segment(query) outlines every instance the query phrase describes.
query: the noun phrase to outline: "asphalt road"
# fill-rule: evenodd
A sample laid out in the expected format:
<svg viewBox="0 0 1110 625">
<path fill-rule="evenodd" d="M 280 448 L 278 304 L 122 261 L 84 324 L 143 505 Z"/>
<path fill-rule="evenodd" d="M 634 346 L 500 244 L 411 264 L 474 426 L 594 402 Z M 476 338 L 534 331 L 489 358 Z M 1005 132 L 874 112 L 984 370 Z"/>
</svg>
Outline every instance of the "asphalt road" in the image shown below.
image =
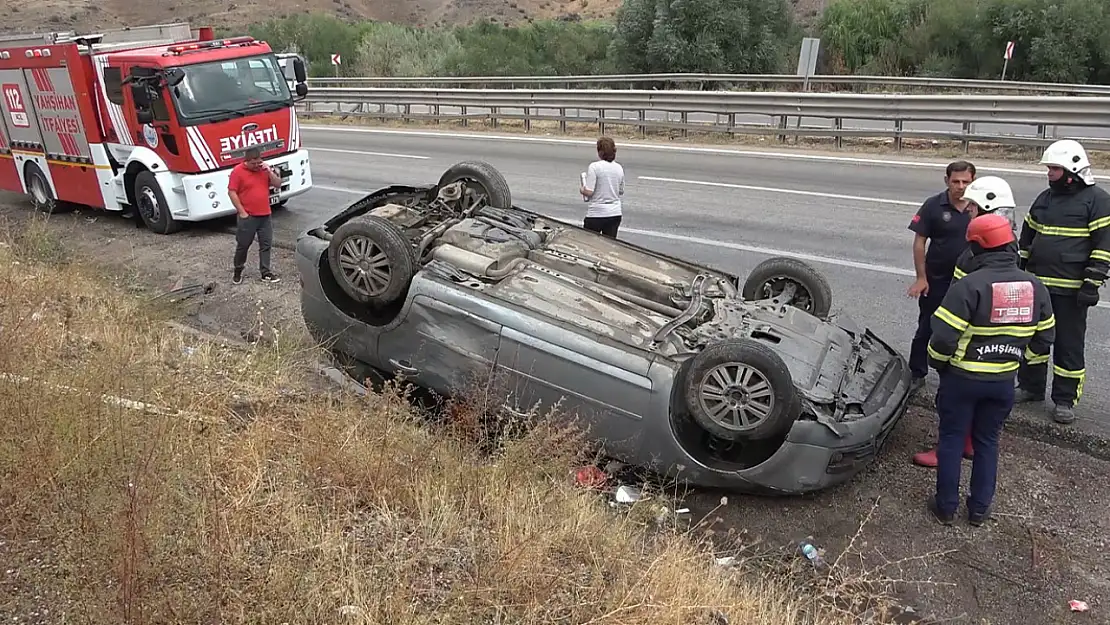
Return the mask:
<svg viewBox="0 0 1110 625">
<path fill-rule="evenodd" d="M 1037 136 L 1037 124 L 1015 124 L 982 123 L 973 125 L 972 133 L 999 136 L 1011 136 L 1032 138 Z M 1049 137 L 1072 138 L 1110 139 L 1110 127 L 1051 126 L 1047 130 Z M 958 120 L 951 122 L 924 121 L 904 122 L 903 132 L 963 133 L 963 122 Z M 844 129 L 877 130 L 876 136 L 891 135 L 895 125 L 891 120 L 845 119 L 841 122 Z M 766 126 L 776 126 L 779 122 L 779 117 L 760 114 L 749 114 L 738 112 L 734 118 L 737 125 Z M 727 123 L 727 116 L 710 113 L 690 113 L 686 119 L 691 123 Z M 336 111 L 350 112 L 359 110 L 359 105 L 347 104 L 313 103 L 313 110 L 317 112 Z M 834 129 L 833 119 L 813 117 L 803 117 L 800 124 L 804 128 Z M 661 111 L 645 111 L 645 119 L 652 121 L 667 121 L 677 123 L 682 121 L 680 114 Z M 622 119 L 638 120 L 638 111 L 605 110 L 605 119 Z M 573 117 L 592 117 L 598 114 L 596 110 L 568 108 L 564 114 Z M 532 108 L 532 115 L 556 116 L 561 113 L 558 109 Z M 410 105 L 410 112 L 414 114 L 429 114 L 434 111 L 428 105 Z M 524 115 L 523 109 L 501 108 L 499 112 L 505 115 Z M 467 114 L 487 114 L 491 109 L 479 107 L 467 107 Z M 444 115 L 461 113 L 458 107 L 442 106 L 439 112 Z M 392 113 L 402 112 L 403 106 L 386 105 L 385 110 Z M 798 120 L 797 116 L 786 119 L 790 128 L 797 127 Z M 369 105 L 367 110 L 376 111 L 377 105 Z"/>
<path fill-rule="evenodd" d="M 618 158 L 627 173 L 626 205 L 621 237 L 671 255 L 681 256 L 743 275 L 770 255 L 790 254 L 808 261 L 824 272 L 834 290 L 834 305 L 906 353 L 916 324 L 917 304 L 904 293 L 912 280 L 911 233 L 906 229 L 910 218 L 925 197 L 943 190 L 943 163 L 931 167 L 909 159 L 883 160 L 879 157 L 768 156 L 751 151 L 670 146 L 654 149 L 618 145 Z M 510 182 L 515 204 L 564 220 L 579 222 L 585 208 L 577 192 L 579 174 L 596 155 L 586 140 L 518 137 L 498 139 L 479 134 L 454 136 L 428 131 L 310 127 L 304 127 L 305 144 L 311 148 L 315 189 L 290 202 L 277 223 L 279 237 L 289 237 L 326 219 L 362 194 L 391 183 L 432 184 L 449 165 L 462 160 L 483 159 L 498 168 Z M 1109 370 L 1100 369 L 1110 351 L 1110 303 L 1104 302 L 1090 313 L 1087 347 L 1087 380 L 1077 414 L 1079 428 L 1110 428 Z M 1011 165 L 993 170 L 981 165 L 980 172 L 1002 175 L 1011 183 L 1019 203 L 1019 218 L 1047 180 L 1036 167 Z"/>
</svg>

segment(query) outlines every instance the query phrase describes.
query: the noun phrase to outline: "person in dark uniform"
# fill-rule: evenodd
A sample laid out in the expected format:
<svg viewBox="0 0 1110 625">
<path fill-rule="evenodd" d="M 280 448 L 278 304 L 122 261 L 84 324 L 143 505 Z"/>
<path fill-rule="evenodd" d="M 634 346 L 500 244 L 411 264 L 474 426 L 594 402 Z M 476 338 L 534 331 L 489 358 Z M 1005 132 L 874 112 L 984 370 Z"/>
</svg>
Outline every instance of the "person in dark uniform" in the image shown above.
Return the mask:
<svg viewBox="0 0 1110 625">
<path fill-rule="evenodd" d="M 918 298 L 919 312 L 917 329 L 911 344 L 909 363 L 913 380 L 911 389 L 914 393 L 923 386 L 928 370 L 926 350 L 930 336 L 930 318 L 943 298 L 951 282 L 957 258 L 966 246 L 965 235 L 970 216 L 967 210 L 967 202 L 963 197 L 965 189 L 975 178 L 976 170 L 972 162 L 956 161 L 947 166 L 945 177 L 946 190 L 927 199 L 910 221 L 908 229 L 914 232 L 913 255 L 916 279 L 907 292 L 909 296 Z"/>
<path fill-rule="evenodd" d="M 953 283 L 931 319 L 933 333 L 927 348 L 929 364 L 941 377 L 936 399 L 939 418 L 938 462 L 935 493 L 927 507 L 940 522 L 951 525 L 958 510 L 962 447 L 970 429 L 974 445 L 969 497 L 966 502 L 969 522 L 978 527 L 988 518 L 996 486 L 999 440 L 1003 424 L 1013 409 L 1016 392 L 1014 379 L 1023 361 L 1036 362 L 1047 360 L 1054 338 L 1056 323 L 1048 288 L 1032 274 L 1018 268 L 1014 231 L 1007 219 L 999 214 L 987 214 L 971 220 L 966 237 L 973 254 L 966 276 Z"/>
<path fill-rule="evenodd" d="M 1060 326 L 1053 351 L 1053 380 L 1051 398 L 1055 406 L 1053 420 L 1066 424 L 1074 421 L 1074 408 L 1081 396 L 1085 373 L 1085 338 L 1088 310 L 1099 302 L 1099 291 L 1110 269 L 1110 193 L 1095 184 L 1088 157 L 1083 147 L 1075 140 L 1060 140 L 1047 147 L 1039 163 L 1048 167 L 1049 187 L 1035 198 L 1022 225 L 1019 241 L 1020 266 L 1038 277 L 1048 288 Z M 1046 360 L 1026 363 L 1019 374 L 1018 402 L 1044 401 L 1048 364 Z"/>
<path fill-rule="evenodd" d="M 1016 206 L 1011 187 L 1004 179 L 994 176 L 977 177 L 964 191 L 963 198 L 968 201 L 967 209 L 971 219 L 988 214 L 999 214 L 1006 218 L 1016 239 L 1017 227 L 1014 216 Z M 953 273 L 953 282 L 967 275 L 976 261 L 974 246 L 965 243 L 963 251 L 957 259 Z M 914 454 L 912 459 L 914 464 L 934 469 L 937 465 L 937 452 L 934 448 Z M 967 459 L 973 458 L 974 446 L 970 431 L 965 440 L 963 456 Z M 1015 268 L 1018 259 L 1015 254 Z"/>
</svg>

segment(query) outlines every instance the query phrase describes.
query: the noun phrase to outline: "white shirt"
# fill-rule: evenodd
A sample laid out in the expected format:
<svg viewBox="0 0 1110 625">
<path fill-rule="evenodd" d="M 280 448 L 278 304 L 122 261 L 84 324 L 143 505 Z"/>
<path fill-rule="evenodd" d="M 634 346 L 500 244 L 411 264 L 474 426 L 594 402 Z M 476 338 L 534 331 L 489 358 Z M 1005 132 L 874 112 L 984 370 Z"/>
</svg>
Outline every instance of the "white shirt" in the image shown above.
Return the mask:
<svg viewBox="0 0 1110 625">
<path fill-rule="evenodd" d="M 594 190 L 592 194 L 588 199 L 588 205 L 586 217 L 613 217 L 622 215 L 622 205 L 621 198 L 624 192 L 624 169 L 619 163 L 602 160 L 598 160 L 591 163 L 587 170 L 584 183 L 585 188 Z"/>
</svg>

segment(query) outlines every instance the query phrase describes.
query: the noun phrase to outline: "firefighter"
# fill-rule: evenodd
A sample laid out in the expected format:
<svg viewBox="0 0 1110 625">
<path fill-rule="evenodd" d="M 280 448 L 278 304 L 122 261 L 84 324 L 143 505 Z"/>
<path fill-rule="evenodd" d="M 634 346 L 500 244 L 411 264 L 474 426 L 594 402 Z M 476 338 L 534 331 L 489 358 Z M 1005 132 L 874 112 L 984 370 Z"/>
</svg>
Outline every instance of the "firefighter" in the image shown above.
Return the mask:
<svg viewBox="0 0 1110 625">
<path fill-rule="evenodd" d="M 988 214 L 972 219 L 966 232 L 972 256 L 965 276 L 953 283 L 931 320 L 932 334 L 927 350 L 930 365 L 941 376 L 936 398 L 939 420 L 938 460 L 935 496 L 929 500 L 929 509 L 942 524 L 952 524 L 959 504 L 961 448 L 969 429 L 975 443 L 967 508 L 969 522 L 977 527 L 987 519 L 995 490 L 998 458 L 998 443 L 1003 424 L 1013 409 L 1016 392 L 1014 379 L 1022 362 L 1047 361 L 1056 327 L 1049 288 L 1032 274 L 1018 268 L 1014 231 L 1006 218 L 999 214 Z"/>
<path fill-rule="evenodd" d="M 1066 424 L 1074 421 L 1074 408 L 1081 396 L 1085 373 L 1085 339 L 1088 309 L 1099 302 L 1099 290 L 1110 268 L 1110 194 L 1096 184 L 1088 157 L 1082 145 L 1073 140 L 1059 140 L 1047 147 L 1040 161 L 1048 170 L 1049 185 L 1033 202 L 1022 226 L 1019 241 L 1019 266 L 1037 276 L 1048 288 L 1060 326 L 1052 355 L 1053 375 L 1051 398 L 1055 406 L 1053 417 L 1056 422 Z M 1026 364 L 1019 373 L 1017 402 L 1044 401 L 1048 365 L 1046 361 Z"/>
<path fill-rule="evenodd" d="M 963 199 L 968 201 L 967 208 L 972 218 L 988 214 L 999 214 L 1006 216 L 1016 240 L 1016 222 L 1013 214 L 1016 206 L 1010 186 L 1004 179 L 996 176 L 984 176 L 971 182 L 963 192 Z M 967 274 L 975 257 L 972 246 L 968 244 L 957 259 L 952 280 L 958 280 Z M 913 464 L 934 469 L 937 465 L 937 453 L 934 447 L 926 451 L 916 453 L 912 458 Z M 970 430 L 965 440 L 963 458 L 972 459 L 974 451 Z M 1017 259 L 1015 255 L 1015 268 Z"/>
</svg>

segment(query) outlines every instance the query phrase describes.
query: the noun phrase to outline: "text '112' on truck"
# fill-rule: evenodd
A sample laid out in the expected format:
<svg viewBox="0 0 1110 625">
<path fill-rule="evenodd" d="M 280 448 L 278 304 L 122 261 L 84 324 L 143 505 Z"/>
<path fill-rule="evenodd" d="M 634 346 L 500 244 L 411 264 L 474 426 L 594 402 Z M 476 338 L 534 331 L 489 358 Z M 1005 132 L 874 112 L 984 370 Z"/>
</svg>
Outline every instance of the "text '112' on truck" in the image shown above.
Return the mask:
<svg viewBox="0 0 1110 625">
<path fill-rule="evenodd" d="M 193 29 L 181 23 L 120 29 L 86 36 L 68 32 L 0 36 L 0 189 L 28 194 L 38 210 L 53 213 L 78 205 L 114 211 L 137 212 L 150 231 L 166 234 L 179 230 L 184 222 L 197 222 L 236 214 L 226 190 L 232 166 L 242 161 L 246 147 L 258 146 L 265 161 L 281 175 L 282 186 L 269 200 L 275 207 L 312 188 L 308 151 L 302 147 L 295 103 L 307 94 L 305 67 L 299 58 L 292 63 L 296 81 L 293 92 L 269 44 L 249 36 L 216 39 L 211 28 Z"/>
</svg>

